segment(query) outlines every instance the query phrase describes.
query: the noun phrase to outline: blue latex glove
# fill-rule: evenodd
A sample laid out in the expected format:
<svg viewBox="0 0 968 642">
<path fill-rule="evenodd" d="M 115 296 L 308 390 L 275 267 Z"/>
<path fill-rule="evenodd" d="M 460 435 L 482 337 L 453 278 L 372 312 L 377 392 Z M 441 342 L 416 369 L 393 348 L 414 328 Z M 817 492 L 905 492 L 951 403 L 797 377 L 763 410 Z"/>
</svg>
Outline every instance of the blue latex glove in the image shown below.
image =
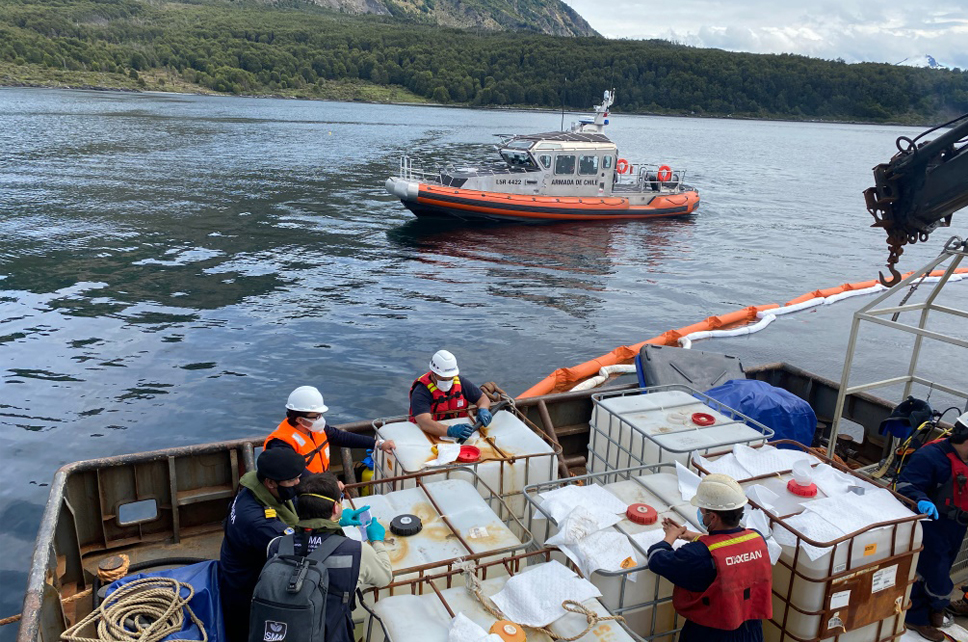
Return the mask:
<svg viewBox="0 0 968 642">
<path fill-rule="evenodd" d="M 361 522 L 359 518 L 359 515 L 371 507 L 368 505 L 354 510 L 344 509 L 341 515 L 339 522 L 339 526 L 360 526 Z"/>
<path fill-rule="evenodd" d="M 376 518 L 373 518 L 366 528 L 367 537 L 370 542 L 379 541 L 383 541 L 385 538 L 385 528 L 380 524 Z"/>
<path fill-rule="evenodd" d="M 922 514 L 926 514 L 933 519 L 939 519 L 939 513 L 934 503 L 928 500 L 922 500 L 918 502 L 917 507 L 918 511 Z"/>
<path fill-rule="evenodd" d="M 488 409 L 484 408 L 479 408 L 477 411 L 477 418 L 485 428 L 487 426 L 492 422 L 493 418 L 492 414 Z"/>
<path fill-rule="evenodd" d="M 473 427 L 467 424 L 454 424 L 456 425 L 449 426 L 447 430 L 447 436 L 453 439 L 463 439 L 465 440 L 471 436 L 474 431 Z"/>
</svg>

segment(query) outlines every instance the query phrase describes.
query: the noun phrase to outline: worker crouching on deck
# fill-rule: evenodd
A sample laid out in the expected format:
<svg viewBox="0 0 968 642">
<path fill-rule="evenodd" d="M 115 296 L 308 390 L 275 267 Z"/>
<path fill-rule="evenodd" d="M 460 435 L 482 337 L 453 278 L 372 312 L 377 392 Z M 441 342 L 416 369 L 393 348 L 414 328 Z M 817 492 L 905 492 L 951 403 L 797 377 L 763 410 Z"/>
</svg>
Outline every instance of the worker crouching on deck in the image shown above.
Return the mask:
<svg viewBox="0 0 968 642">
<path fill-rule="evenodd" d="M 906 615 L 905 624 L 926 639 L 939 642 L 947 638 L 940 628 L 943 623 L 945 610 L 960 616 L 968 616 L 968 602 L 963 598 L 951 602 L 949 598 L 954 586 L 950 577 L 951 567 L 956 558 L 968 528 L 968 424 L 968 412 L 958 418 L 951 436 L 929 443 L 914 453 L 899 475 L 896 491 L 916 502 L 918 511 L 929 516 L 929 520 L 923 521 L 923 549 L 918 560 L 916 580 L 911 591 L 911 606 Z"/>
<path fill-rule="evenodd" d="M 762 619 L 772 618 L 772 568 L 765 540 L 757 531 L 742 528 L 740 524 L 747 498 L 738 483 L 726 475 L 710 474 L 702 480 L 692 501 L 709 535 L 702 535 L 691 532 L 667 518 L 662 523 L 666 538 L 649 548 L 648 555 L 648 568 L 674 584 L 673 605 L 677 613 L 686 620 L 679 637 L 679 642 L 763 642 Z M 673 551 L 672 544 L 679 538 L 690 542 Z"/>
<path fill-rule="evenodd" d="M 473 433 L 474 428 L 468 423 L 449 425 L 442 423 L 442 419 L 467 417 L 469 404 L 477 405 L 476 416 L 483 426 L 488 426 L 493 419 L 489 409 L 490 401 L 481 389 L 465 378 L 460 377 L 456 357 L 447 350 L 439 350 L 432 357 L 429 364 L 429 371 L 415 380 L 410 388 L 410 405 L 409 420 L 415 423 L 426 433 L 440 437 L 446 436 L 455 439 L 468 439 Z"/>
<path fill-rule="evenodd" d="M 319 390 L 311 386 L 302 386 L 295 389 L 289 396 L 286 406 L 286 417 L 264 442 L 264 448 L 288 447 L 294 450 L 305 458 L 307 473 L 321 473 L 329 470 L 331 459 L 330 446 L 366 449 L 379 448 L 387 453 L 394 448 L 394 441 L 377 440 L 372 437 L 347 432 L 326 424 L 324 414 L 328 409 Z"/>
</svg>

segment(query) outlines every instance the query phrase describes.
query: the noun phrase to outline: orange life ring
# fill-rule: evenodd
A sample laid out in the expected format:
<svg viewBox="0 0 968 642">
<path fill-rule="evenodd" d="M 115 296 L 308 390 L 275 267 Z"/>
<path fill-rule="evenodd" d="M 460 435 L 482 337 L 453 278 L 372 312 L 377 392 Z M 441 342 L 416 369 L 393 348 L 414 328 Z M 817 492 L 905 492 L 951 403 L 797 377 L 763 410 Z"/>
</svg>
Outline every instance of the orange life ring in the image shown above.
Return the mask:
<svg viewBox="0 0 968 642">
<path fill-rule="evenodd" d="M 666 182 L 671 180 L 673 175 L 671 168 L 667 165 L 663 165 L 659 167 L 656 177 L 658 181 L 662 182 Z"/>
<path fill-rule="evenodd" d="M 626 159 L 619 158 L 616 165 L 616 172 L 620 174 L 625 174 L 631 171 L 631 167 Z"/>
</svg>

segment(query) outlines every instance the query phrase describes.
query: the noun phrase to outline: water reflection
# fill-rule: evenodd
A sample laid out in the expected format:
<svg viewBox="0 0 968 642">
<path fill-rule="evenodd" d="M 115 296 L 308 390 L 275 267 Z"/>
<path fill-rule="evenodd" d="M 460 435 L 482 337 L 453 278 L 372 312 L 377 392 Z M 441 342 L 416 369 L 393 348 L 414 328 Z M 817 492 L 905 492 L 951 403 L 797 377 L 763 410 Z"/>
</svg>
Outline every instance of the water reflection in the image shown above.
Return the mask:
<svg viewBox="0 0 968 642">
<path fill-rule="evenodd" d="M 670 254 L 683 261 L 691 252 L 690 244 L 692 221 L 688 219 L 667 221 L 528 224 L 453 221 L 448 219 L 415 219 L 386 232 L 391 245 L 416 252 L 416 260 L 436 268 L 450 264 L 448 259 L 457 259 L 465 266 L 475 265 L 488 285 L 487 291 L 490 296 L 511 298 L 562 311 L 577 318 L 585 318 L 601 308 L 606 299 L 601 294 L 609 289 L 611 278 L 619 267 L 631 266 L 651 272 L 663 272 Z M 419 272 L 420 277 L 443 284 L 452 283 L 452 275 L 445 269 L 430 269 Z"/>
</svg>

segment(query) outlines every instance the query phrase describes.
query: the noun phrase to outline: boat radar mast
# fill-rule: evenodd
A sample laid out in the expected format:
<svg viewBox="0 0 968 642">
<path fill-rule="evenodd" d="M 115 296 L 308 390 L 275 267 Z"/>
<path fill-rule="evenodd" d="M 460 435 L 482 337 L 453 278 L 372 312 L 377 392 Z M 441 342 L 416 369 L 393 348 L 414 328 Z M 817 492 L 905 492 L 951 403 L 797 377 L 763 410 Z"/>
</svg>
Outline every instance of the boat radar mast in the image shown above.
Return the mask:
<svg viewBox="0 0 968 642">
<path fill-rule="evenodd" d="M 573 123 L 570 131 L 578 133 L 593 133 L 604 134 L 604 125 L 607 125 L 608 110 L 614 101 L 615 95 L 615 89 L 604 91 L 603 101 L 601 104 L 594 107 L 595 114 L 594 117 L 583 117 L 577 123 Z"/>
</svg>

